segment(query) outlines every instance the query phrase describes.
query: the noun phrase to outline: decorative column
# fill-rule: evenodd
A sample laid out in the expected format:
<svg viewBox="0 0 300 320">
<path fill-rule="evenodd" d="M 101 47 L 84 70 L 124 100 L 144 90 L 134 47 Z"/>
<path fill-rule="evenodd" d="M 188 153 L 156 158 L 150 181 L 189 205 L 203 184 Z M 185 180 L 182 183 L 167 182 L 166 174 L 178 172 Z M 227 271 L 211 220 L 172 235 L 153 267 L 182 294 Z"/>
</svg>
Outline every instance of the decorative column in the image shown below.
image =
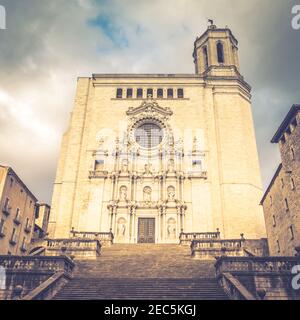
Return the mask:
<svg viewBox="0 0 300 320">
<path fill-rule="evenodd" d="M 109 218 L 110 224 L 110 232 L 113 232 L 113 207 L 112 205 L 108 205 L 109 212 L 109 216 L 110 220 Z"/>
<path fill-rule="evenodd" d="M 162 231 L 162 240 L 165 241 L 166 239 L 166 207 L 167 206 L 163 205 L 161 207 L 162 216 L 163 220 Z"/>
<path fill-rule="evenodd" d="M 135 227 L 135 220 L 136 208 L 136 204 L 131 204 L 130 207 L 130 240 L 129 238 L 130 243 L 134 243 Z"/>
<path fill-rule="evenodd" d="M 112 226 L 114 237 L 116 234 L 116 220 L 117 210 L 117 206 L 118 205 L 114 204 L 113 209 L 113 226 Z"/>
<path fill-rule="evenodd" d="M 177 225 L 177 230 L 178 236 L 180 235 L 182 228 L 181 221 L 182 223 L 181 214 L 181 206 L 177 206 L 177 223 L 176 221 Z"/>
</svg>

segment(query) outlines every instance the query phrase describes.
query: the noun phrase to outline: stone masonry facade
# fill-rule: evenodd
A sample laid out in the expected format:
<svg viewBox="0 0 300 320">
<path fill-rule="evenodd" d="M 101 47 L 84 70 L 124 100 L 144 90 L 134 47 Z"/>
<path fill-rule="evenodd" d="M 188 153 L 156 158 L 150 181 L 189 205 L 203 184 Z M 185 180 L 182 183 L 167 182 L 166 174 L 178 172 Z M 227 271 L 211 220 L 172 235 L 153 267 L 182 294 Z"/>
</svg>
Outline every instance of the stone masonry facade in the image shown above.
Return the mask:
<svg viewBox="0 0 300 320">
<path fill-rule="evenodd" d="M 50 236 L 56 238 L 69 237 L 71 230 L 86 232 L 114 232 L 116 243 L 135 243 L 145 241 L 160 243 L 178 243 L 180 232 L 209 232 L 219 230 L 224 238 L 239 238 L 242 232 L 246 238 L 257 239 L 266 236 L 262 208 L 258 205 L 262 195 L 260 171 L 251 108 L 251 89 L 240 74 L 237 49 L 237 41 L 229 29 L 219 29 L 211 25 L 194 43 L 195 74 L 94 74 L 91 78 L 78 78 L 75 103 L 68 129 L 63 138 L 53 193 L 49 229 Z"/>
<path fill-rule="evenodd" d="M 270 251 L 270 255 L 290 256 L 294 256 L 296 252 L 295 248 L 300 245 L 300 166 L 300 105 L 294 105 L 290 110 L 272 140 L 273 143 L 278 143 L 282 161 L 277 170 L 261 202 L 263 206 Z"/>
</svg>

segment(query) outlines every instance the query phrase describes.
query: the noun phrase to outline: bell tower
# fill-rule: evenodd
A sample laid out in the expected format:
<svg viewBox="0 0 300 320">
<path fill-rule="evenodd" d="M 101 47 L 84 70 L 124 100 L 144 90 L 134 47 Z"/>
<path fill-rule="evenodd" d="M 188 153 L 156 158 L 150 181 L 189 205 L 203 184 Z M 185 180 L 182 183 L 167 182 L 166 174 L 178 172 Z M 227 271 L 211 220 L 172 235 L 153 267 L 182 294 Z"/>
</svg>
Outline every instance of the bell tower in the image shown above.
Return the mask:
<svg viewBox="0 0 300 320">
<path fill-rule="evenodd" d="M 195 65 L 195 73 L 200 75 L 221 76 L 234 76 L 239 75 L 238 43 L 236 39 L 229 28 L 220 29 L 215 26 L 212 20 L 209 20 L 211 24 L 209 25 L 207 30 L 199 37 L 195 40 L 193 56 Z"/>
</svg>

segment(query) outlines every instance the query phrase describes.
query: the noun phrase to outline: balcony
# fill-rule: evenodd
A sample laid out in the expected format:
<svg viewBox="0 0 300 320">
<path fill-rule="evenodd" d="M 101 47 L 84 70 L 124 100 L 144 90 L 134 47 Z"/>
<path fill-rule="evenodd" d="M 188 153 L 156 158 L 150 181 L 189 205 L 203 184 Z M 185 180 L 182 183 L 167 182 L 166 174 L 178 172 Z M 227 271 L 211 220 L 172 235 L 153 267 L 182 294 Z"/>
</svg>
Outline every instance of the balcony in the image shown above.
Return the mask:
<svg viewBox="0 0 300 320">
<path fill-rule="evenodd" d="M 6 227 L 2 225 L 0 228 L 0 238 L 4 238 L 6 236 L 7 228 Z"/>
<path fill-rule="evenodd" d="M 29 224 L 27 224 L 24 229 L 24 230 L 26 233 L 30 233 L 32 228 L 33 227 Z"/>
<path fill-rule="evenodd" d="M 21 217 L 22 216 L 18 215 L 13 219 L 15 220 L 13 220 L 16 225 L 20 225 L 21 221 Z"/>
<path fill-rule="evenodd" d="M 2 211 L 5 216 L 9 216 L 11 212 L 11 207 L 10 207 L 4 206 L 6 207 L 3 207 Z"/>
</svg>

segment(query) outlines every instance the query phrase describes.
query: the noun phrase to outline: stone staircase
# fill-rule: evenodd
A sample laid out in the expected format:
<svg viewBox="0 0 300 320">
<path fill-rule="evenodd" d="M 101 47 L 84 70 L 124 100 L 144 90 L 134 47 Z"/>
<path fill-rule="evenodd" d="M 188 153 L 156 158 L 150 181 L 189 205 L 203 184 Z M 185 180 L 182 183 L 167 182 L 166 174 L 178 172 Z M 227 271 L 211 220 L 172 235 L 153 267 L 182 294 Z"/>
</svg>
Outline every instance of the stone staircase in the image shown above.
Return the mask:
<svg viewBox="0 0 300 320">
<path fill-rule="evenodd" d="M 75 300 L 126 299 L 143 299 L 147 300 L 180 299 L 202 300 L 207 299 L 214 300 L 227 298 L 223 291 L 219 286 L 215 278 L 213 261 L 203 261 L 195 260 L 190 257 L 190 251 L 189 247 L 183 247 L 176 245 L 138 244 L 124 245 L 116 244 L 112 246 L 104 248 L 101 256 L 95 261 L 88 260 L 82 261 L 77 261 L 77 265 L 73 279 L 53 298 L 57 300 Z"/>
</svg>

